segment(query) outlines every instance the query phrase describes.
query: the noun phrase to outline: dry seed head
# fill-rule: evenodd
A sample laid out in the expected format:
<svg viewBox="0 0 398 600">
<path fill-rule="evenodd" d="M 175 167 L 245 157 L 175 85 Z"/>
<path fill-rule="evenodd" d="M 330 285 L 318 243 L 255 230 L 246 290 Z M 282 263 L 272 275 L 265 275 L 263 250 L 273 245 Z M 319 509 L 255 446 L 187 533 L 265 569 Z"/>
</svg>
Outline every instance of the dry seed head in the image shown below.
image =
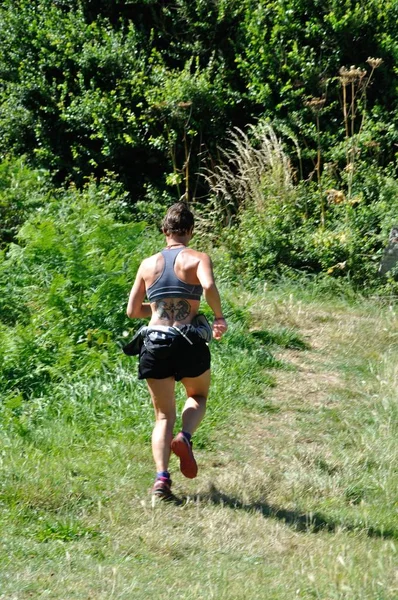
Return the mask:
<svg viewBox="0 0 398 600">
<path fill-rule="evenodd" d="M 354 206 L 362 202 L 362 197 L 360 196 L 355 196 L 349 200 L 349 204 L 353 206 Z"/>
<path fill-rule="evenodd" d="M 368 147 L 369 148 L 380 148 L 380 143 L 377 142 L 373 140 L 369 140 L 371 141 L 364 142 L 364 146 Z"/>
<path fill-rule="evenodd" d="M 352 66 L 348 69 L 344 68 L 346 67 L 341 67 L 339 71 L 340 76 L 340 80 L 343 85 L 347 85 L 354 82 L 358 80 L 362 80 L 365 75 L 366 75 L 366 71 L 361 69 L 354 66 Z"/>
<path fill-rule="evenodd" d="M 328 189 L 330 190 L 326 190 L 327 198 L 328 202 L 332 204 L 340 204 L 344 202 L 346 198 L 343 192 L 339 190 L 333 189 Z"/>
<path fill-rule="evenodd" d="M 341 270 L 342 270 L 346 267 L 347 261 L 342 262 L 338 263 L 331 267 L 327 270 L 327 274 L 332 274 L 336 269 Z"/>
<path fill-rule="evenodd" d="M 325 98 L 318 98 L 314 97 L 310 99 L 305 101 L 304 104 L 310 108 L 315 112 L 316 112 L 320 111 L 323 107 L 325 103 Z"/>
<path fill-rule="evenodd" d="M 383 63 L 383 59 L 379 58 L 377 58 L 369 57 L 366 62 L 374 69 L 378 68 Z"/>
</svg>

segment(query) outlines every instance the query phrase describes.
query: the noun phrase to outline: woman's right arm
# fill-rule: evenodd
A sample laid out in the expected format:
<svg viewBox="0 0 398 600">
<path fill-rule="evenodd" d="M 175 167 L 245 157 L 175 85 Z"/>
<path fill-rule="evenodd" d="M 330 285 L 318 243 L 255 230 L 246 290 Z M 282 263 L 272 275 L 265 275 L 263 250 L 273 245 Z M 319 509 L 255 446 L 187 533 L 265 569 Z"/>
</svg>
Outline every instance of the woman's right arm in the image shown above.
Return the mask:
<svg viewBox="0 0 398 600">
<path fill-rule="evenodd" d="M 126 311 L 129 318 L 150 318 L 152 314 L 150 303 L 144 301 L 146 293 L 145 281 L 143 277 L 144 268 L 142 263 L 138 270 L 135 281 L 131 290 Z"/>
</svg>

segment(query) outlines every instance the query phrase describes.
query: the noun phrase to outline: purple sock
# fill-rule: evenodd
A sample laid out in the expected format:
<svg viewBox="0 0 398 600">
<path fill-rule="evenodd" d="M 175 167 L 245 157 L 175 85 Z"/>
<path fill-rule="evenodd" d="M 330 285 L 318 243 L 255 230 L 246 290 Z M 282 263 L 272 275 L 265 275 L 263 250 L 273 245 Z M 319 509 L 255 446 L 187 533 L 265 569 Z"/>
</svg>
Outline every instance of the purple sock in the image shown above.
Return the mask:
<svg viewBox="0 0 398 600">
<path fill-rule="evenodd" d="M 189 432 L 182 431 L 182 433 L 186 439 L 190 442 L 191 440 L 192 434 L 188 433 Z"/>
<path fill-rule="evenodd" d="M 169 480 L 170 478 L 170 473 L 167 471 L 160 471 L 162 472 L 157 472 L 156 477 L 156 479 L 162 479 Z"/>
</svg>

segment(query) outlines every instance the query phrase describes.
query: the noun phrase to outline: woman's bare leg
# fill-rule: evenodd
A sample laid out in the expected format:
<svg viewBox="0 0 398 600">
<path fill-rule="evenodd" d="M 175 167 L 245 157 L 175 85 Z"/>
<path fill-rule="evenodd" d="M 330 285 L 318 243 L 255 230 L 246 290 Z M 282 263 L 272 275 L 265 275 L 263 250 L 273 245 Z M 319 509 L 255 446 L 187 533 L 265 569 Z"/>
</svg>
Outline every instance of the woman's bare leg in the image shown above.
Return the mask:
<svg viewBox="0 0 398 600">
<path fill-rule="evenodd" d="M 193 454 L 190 438 L 201 422 L 205 414 L 207 397 L 210 383 L 210 369 L 198 377 L 192 378 L 184 378 L 182 382 L 186 390 L 187 398 L 182 414 L 182 432 L 178 433 L 171 443 L 172 451 L 180 458 L 180 469 L 183 475 L 188 478 L 192 478 L 196 477 L 198 469 L 196 461 Z"/>
<path fill-rule="evenodd" d="M 168 466 L 171 452 L 170 448 L 176 416 L 175 397 L 175 381 L 173 377 L 163 379 L 147 379 L 147 383 L 150 393 L 155 413 L 155 424 L 152 435 L 152 450 L 157 472 L 168 471 Z"/>
<path fill-rule="evenodd" d="M 210 384 L 210 370 L 207 370 L 200 376 L 193 378 L 186 378 L 181 379 L 186 391 L 187 399 L 182 414 L 182 429 L 183 431 L 192 435 L 196 430 L 202 421 L 206 411 L 206 405 Z"/>
</svg>

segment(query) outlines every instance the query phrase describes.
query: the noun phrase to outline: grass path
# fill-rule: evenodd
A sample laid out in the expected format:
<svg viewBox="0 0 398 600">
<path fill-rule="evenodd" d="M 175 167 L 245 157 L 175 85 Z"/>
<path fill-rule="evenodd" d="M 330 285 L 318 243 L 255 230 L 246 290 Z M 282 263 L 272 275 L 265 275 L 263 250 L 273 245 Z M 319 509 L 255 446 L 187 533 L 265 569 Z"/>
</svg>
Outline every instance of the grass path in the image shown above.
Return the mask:
<svg viewBox="0 0 398 600">
<path fill-rule="evenodd" d="M 285 349 L 277 351 L 286 368 L 274 371 L 276 386 L 264 388 L 252 412 L 249 406 L 232 411 L 230 422 L 210 434 L 210 449 L 198 450 L 199 478 L 188 482 L 176 471 L 177 461 L 172 462 L 175 491 L 189 499 L 181 506 L 159 504 L 153 509 L 147 491 L 151 460 L 149 446 L 144 449 L 130 440 L 116 439 L 111 447 L 87 450 L 88 473 L 80 472 L 74 478 L 85 478 L 87 500 L 73 496 L 73 488 L 64 503 L 55 502 L 52 522 L 35 491 L 34 474 L 26 464 L 25 494 L 32 499 L 10 508 L 13 518 L 3 513 L 0 600 L 48 599 L 192 599 L 243 600 L 249 599 L 394 600 L 398 599 L 397 406 L 398 327 L 394 310 L 373 305 L 360 306 L 298 299 L 278 295 L 256 300 L 251 311 L 254 328 L 270 325 L 295 329 L 309 345 L 306 350 Z M 42 485 L 56 486 L 56 475 L 40 474 Z"/>
</svg>

